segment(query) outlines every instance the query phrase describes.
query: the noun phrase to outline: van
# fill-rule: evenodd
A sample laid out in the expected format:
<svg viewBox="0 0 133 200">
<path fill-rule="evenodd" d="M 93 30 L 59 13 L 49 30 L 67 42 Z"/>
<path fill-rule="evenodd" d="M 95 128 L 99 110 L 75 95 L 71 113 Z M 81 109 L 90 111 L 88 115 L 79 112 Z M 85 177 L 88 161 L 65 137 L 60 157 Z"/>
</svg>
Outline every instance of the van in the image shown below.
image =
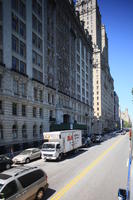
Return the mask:
<svg viewBox="0 0 133 200">
<path fill-rule="evenodd" d="M 6 171 L 2 173 L 0 173 L 0 200 L 6 199 L 7 200 L 34 200 L 34 199 L 38 200 L 42 200 L 44 196 L 46 189 L 48 188 L 47 177 L 46 173 L 40 168 L 38 167 L 37 167 L 17 166 L 13 168 Z"/>
</svg>

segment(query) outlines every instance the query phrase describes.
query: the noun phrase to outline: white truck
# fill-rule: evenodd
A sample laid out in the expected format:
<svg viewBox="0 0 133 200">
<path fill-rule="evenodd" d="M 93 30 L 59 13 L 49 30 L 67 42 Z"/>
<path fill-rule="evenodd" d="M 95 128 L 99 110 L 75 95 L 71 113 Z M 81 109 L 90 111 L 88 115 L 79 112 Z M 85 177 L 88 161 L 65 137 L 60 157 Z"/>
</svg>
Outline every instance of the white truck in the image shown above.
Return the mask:
<svg viewBox="0 0 133 200">
<path fill-rule="evenodd" d="M 63 130 L 65 131 L 47 132 L 43 132 L 44 140 L 48 140 L 48 142 L 44 142 L 44 144 L 42 146 L 41 154 L 43 159 L 48 160 L 61 160 L 62 156 L 67 153 L 71 151 L 75 150 L 82 146 L 82 134 L 80 130 Z"/>
</svg>

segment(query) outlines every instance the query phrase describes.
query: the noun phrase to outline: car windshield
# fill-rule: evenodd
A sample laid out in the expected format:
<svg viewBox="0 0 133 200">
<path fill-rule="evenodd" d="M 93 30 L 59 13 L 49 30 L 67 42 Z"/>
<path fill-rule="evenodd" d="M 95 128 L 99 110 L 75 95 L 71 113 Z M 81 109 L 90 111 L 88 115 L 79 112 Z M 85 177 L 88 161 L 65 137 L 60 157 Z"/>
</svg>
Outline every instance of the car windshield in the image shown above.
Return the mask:
<svg viewBox="0 0 133 200">
<path fill-rule="evenodd" d="M 42 147 L 42 148 L 47 149 L 55 149 L 55 144 L 52 144 L 44 143 Z"/>
<path fill-rule="evenodd" d="M 31 150 L 25 150 L 21 152 L 20 155 L 24 155 L 29 154 L 33 151 Z"/>
</svg>

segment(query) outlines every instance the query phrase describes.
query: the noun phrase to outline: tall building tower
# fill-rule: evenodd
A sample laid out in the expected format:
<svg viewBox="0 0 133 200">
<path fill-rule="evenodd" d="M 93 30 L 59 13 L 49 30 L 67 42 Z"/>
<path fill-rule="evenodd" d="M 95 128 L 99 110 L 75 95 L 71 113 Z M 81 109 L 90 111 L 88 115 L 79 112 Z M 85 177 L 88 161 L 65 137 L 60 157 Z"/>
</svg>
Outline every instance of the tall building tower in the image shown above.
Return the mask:
<svg viewBox="0 0 133 200">
<path fill-rule="evenodd" d="M 84 26 L 86 30 L 87 29 L 89 33 L 92 37 L 92 41 L 94 46 L 97 45 L 100 50 L 101 48 L 101 15 L 100 13 L 98 3 L 97 5 L 97 0 L 77 0 L 76 3 L 76 10 L 78 10 L 80 14 L 80 20 L 84 22 Z"/>
<path fill-rule="evenodd" d="M 104 27 L 101 23 L 101 16 L 98 4 L 97 5 L 97 0 L 77 0 L 76 5 L 76 10 L 79 12 L 80 16 L 80 20 L 83 21 L 85 27 L 88 31 L 91 36 L 92 36 L 93 48 L 93 84 L 94 112 L 94 132 L 102 133 L 103 131 L 109 129 L 107 128 L 113 129 L 114 109 L 114 100 L 113 96 L 114 94 L 113 90 L 114 90 L 113 80 L 111 76 L 108 61 L 108 42 L 107 35 L 105 29 L 105 25 Z"/>
</svg>

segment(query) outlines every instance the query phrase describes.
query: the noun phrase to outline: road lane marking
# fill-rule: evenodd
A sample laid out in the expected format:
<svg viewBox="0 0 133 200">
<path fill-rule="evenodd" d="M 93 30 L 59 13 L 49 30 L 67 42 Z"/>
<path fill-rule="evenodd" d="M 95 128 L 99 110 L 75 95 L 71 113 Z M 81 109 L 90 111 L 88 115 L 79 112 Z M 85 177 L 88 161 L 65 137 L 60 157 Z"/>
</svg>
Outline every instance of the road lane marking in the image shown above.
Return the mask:
<svg viewBox="0 0 133 200">
<path fill-rule="evenodd" d="M 78 175 L 73 179 L 65 186 L 58 192 L 52 197 L 51 196 L 51 200 L 58 200 L 69 190 L 81 180 L 84 176 L 98 164 L 112 149 L 116 147 L 115 146 L 123 139 L 123 137 L 121 138 L 115 142 L 106 150 L 95 160 L 88 166 Z"/>
</svg>

